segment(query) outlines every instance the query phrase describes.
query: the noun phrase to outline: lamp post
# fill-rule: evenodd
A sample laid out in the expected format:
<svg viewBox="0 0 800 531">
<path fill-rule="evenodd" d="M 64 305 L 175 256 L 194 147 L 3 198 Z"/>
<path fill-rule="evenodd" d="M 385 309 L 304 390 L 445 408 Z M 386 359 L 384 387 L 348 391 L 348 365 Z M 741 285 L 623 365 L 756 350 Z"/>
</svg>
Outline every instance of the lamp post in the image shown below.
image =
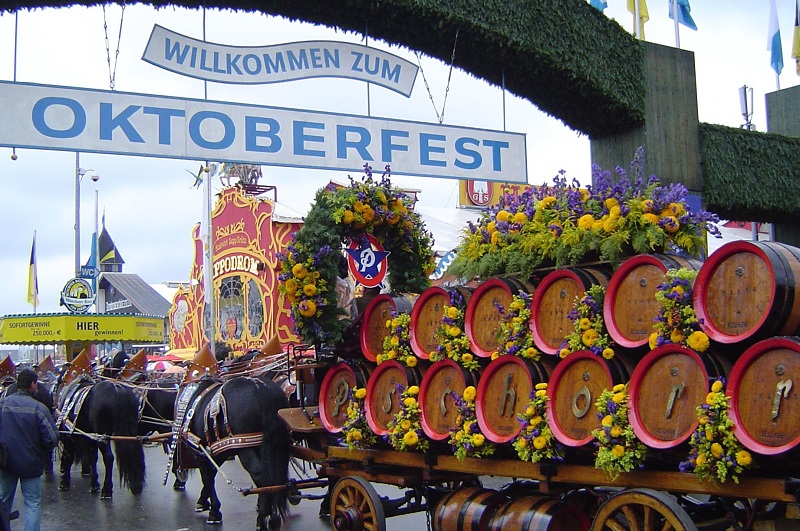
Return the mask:
<svg viewBox="0 0 800 531">
<path fill-rule="evenodd" d="M 75 166 L 75 226 L 74 224 L 75 236 L 74 244 L 75 262 L 75 278 L 80 277 L 81 262 L 80 251 L 80 184 L 84 176 L 88 173 L 92 172 L 91 178 L 93 182 L 97 182 L 100 178 L 98 174 L 94 173 L 94 169 L 84 169 L 80 167 L 80 153 L 76 151 Z"/>
</svg>

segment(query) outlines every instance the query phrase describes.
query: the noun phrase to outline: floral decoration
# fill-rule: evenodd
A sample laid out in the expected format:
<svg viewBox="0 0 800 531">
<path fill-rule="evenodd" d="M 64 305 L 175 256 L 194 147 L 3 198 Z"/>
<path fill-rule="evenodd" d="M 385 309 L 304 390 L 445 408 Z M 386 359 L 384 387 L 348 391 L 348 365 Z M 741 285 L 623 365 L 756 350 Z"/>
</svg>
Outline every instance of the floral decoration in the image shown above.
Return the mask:
<svg viewBox="0 0 800 531">
<path fill-rule="evenodd" d="M 702 480 L 708 479 L 724 483 L 729 477 L 738 484 L 740 474 L 745 470 L 754 467 L 752 456 L 741 444 L 733 433 L 734 422 L 729 418 L 730 398 L 724 393 L 725 379 L 719 379 L 713 383 L 706 399 L 706 403 L 697 407 L 699 425 L 690 438 L 690 456 L 678 466 L 681 471 L 692 471 Z"/>
<path fill-rule="evenodd" d="M 341 432 L 342 436 L 341 440 L 352 450 L 357 449 L 365 449 L 374 446 L 377 441 L 377 437 L 368 425 L 364 404 L 364 399 L 366 396 L 366 388 L 356 388 L 349 391 L 349 401 L 346 413 L 346 419 Z"/>
<path fill-rule="evenodd" d="M 692 302 L 693 284 L 698 272 L 681 268 L 679 269 L 669 269 L 666 273 L 664 282 L 658 286 L 655 297 L 661 306 L 654 325 L 655 331 L 650 335 L 649 344 L 651 349 L 670 343 L 683 345 L 697 352 L 703 352 L 709 348 L 709 338 L 701 329 L 701 322 L 697 317 L 694 311 Z"/>
<path fill-rule="evenodd" d="M 400 409 L 394 418 L 388 424 L 389 433 L 385 437 L 394 449 L 402 451 L 414 451 L 425 452 L 429 446 L 429 441 L 425 435 L 420 422 L 421 410 L 417 398 L 419 391 L 419 386 L 411 386 L 407 388 L 401 384 L 397 384 L 397 389 L 401 396 Z"/>
<path fill-rule="evenodd" d="M 377 355 L 376 360 L 378 365 L 387 360 L 396 360 L 404 364 L 409 367 L 415 367 L 418 361 L 412 349 L 410 341 L 410 324 L 411 318 L 409 314 L 405 313 L 397 313 L 396 309 L 392 308 L 391 313 L 392 318 L 387 320 L 385 325 L 389 332 L 384 339 L 383 344 L 383 353 Z"/>
<path fill-rule="evenodd" d="M 469 341 L 464 330 L 464 308 L 466 304 L 462 295 L 454 290 L 449 292 L 451 305 L 445 305 L 441 322 L 435 332 L 435 337 L 438 343 L 437 349 L 428 354 L 431 362 L 447 359 L 451 359 L 468 370 L 477 370 L 479 366 L 478 358 L 471 352 Z"/>
<path fill-rule="evenodd" d="M 467 386 L 460 397 L 455 391 L 451 392 L 451 396 L 457 409 L 456 426 L 450 433 L 449 442 L 456 458 L 463 461 L 467 457 L 479 458 L 488 456 L 493 454 L 495 450 L 495 445 L 486 439 L 480 430 L 475 411 L 475 404 L 476 390 L 474 386 Z"/>
<path fill-rule="evenodd" d="M 563 447 L 555 438 L 548 424 L 546 406 L 548 399 L 546 393 L 547 383 L 538 383 L 531 394 L 527 408 L 517 419 L 521 426 L 521 430 L 512 443 L 521 460 L 535 463 L 543 459 L 559 461 L 563 460 Z"/>
<path fill-rule="evenodd" d="M 595 467 L 602 469 L 614 480 L 620 473 L 632 471 L 637 468 L 642 468 L 648 451 L 647 447 L 637 438 L 628 420 L 628 407 L 629 397 L 627 391 L 627 384 L 617 384 L 611 390 L 605 389 L 598 398 L 595 405 L 598 409 L 598 417 L 601 421 L 601 427 L 592 431 L 598 450 L 595 461 Z"/>
<path fill-rule="evenodd" d="M 508 309 L 501 312 L 502 316 L 498 331 L 498 337 L 500 346 L 497 352 L 493 353 L 492 360 L 499 356 L 509 354 L 538 361 L 540 353 L 535 347 L 530 326 L 531 312 L 531 296 L 521 290 L 518 295 L 514 295 Z"/>
<path fill-rule="evenodd" d="M 448 271 L 463 278 L 487 278 L 494 275 L 517 275 L 528 278 L 537 267 L 547 266 L 564 267 L 585 261 L 588 256 L 617 265 L 626 254 L 665 252 L 670 249 L 678 249 L 697 258 L 706 248 L 704 231 L 721 238 L 717 224 L 719 217 L 702 210 L 692 211 L 687 202 L 688 190 L 680 183 L 661 185 L 657 177 L 642 179 L 644 151 L 639 147 L 631 164 L 632 179 L 621 166 L 616 169 L 616 179 L 612 180 L 611 172 L 592 166 L 592 185 L 582 188 L 575 178 L 570 183 L 562 170 L 555 178 L 552 186 L 533 187 L 518 195 L 503 194 L 497 206 L 486 209 L 476 223 L 470 223 L 459 245 L 456 258 Z"/>
<path fill-rule="evenodd" d="M 576 298 L 576 307 L 567 315 L 573 323 L 574 329 L 565 339 L 560 348 L 559 357 L 564 358 L 573 352 L 581 350 L 588 350 L 606 359 L 612 359 L 615 353 L 613 348 L 615 344 L 608 335 L 603 316 L 603 306 L 605 294 L 605 287 L 600 285 L 592 285 L 581 298 Z"/>
<path fill-rule="evenodd" d="M 366 235 L 372 235 L 390 252 L 388 280 L 395 292 L 419 293 L 429 285 L 429 275 L 434 270 L 433 239 L 418 214 L 412 210 L 411 198 L 391 185 L 389 165 L 379 182 L 374 180 L 371 166 L 364 164 L 365 175 L 359 182 L 350 177 L 350 186 L 329 185 L 317 191 L 314 203 L 300 230 L 293 235 L 293 240 L 284 253 L 279 254 L 279 289 L 291 304 L 292 313 L 298 334 L 308 344 L 337 344 L 350 321 L 343 317 L 344 311 L 338 307 L 335 285 L 342 254 L 343 242 L 358 241 L 366 245 Z"/>
</svg>

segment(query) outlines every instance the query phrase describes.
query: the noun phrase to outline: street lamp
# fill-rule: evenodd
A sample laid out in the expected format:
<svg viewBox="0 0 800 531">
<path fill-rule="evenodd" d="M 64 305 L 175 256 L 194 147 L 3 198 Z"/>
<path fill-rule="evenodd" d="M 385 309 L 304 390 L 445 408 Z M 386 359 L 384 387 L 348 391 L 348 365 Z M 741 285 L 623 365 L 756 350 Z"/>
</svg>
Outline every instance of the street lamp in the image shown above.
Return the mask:
<svg viewBox="0 0 800 531">
<path fill-rule="evenodd" d="M 92 173 L 90 177 L 93 182 L 97 182 L 100 177 L 93 169 L 84 169 L 80 167 L 80 154 L 76 151 L 75 168 L 75 223 L 74 227 L 75 233 L 75 239 L 74 243 L 75 249 L 75 278 L 80 277 L 81 262 L 80 251 L 80 184 L 85 174 Z"/>
</svg>

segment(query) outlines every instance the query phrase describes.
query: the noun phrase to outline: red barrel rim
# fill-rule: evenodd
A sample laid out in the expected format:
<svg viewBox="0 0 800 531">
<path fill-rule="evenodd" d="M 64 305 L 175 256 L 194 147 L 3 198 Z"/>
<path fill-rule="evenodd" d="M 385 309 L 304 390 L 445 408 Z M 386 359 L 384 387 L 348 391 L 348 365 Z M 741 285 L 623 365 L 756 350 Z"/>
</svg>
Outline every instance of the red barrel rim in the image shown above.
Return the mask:
<svg viewBox="0 0 800 531">
<path fill-rule="evenodd" d="M 503 279 L 495 277 L 487 280 L 479 285 L 475 290 L 466 306 L 465 315 L 465 333 L 469 342 L 471 351 L 478 357 L 487 358 L 491 357 L 494 351 L 488 351 L 478 344 L 473 327 L 474 326 L 476 306 L 477 303 L 472 301 L 479 301 L 484 293 L 490 289 L 495 288 L 501 288 L 510 293 L 512 297 L 515 295 Z"/>
<path fill-rule="evenodd" d="M 432 380 L 436 374 L 446 367 L 454 369 L 463 376 L 463 381 L 465 388 L 467 385 L 467 380 L 464 376 L 464 369 L 454 361 L 449 359 L 444 359 L 433 363 L 426 372 L 420 385 L 420 391 L 418 397 L 418 401 L 420 405 L 420 423 L 425 434 L 431 439 L 440 441 L 448 438 L 450 434 L 437 432 L 431 426 L 430 420 L 427 414 L 427 409 L 423 406 L 426 402 L 428 390 Z"/>
<path fill-rule="evenodd" d="M 399 369 L 405 378 L 405 382 L 396 382 L 408 387 L 408 380 L 406 367 L 396 360 L 387 360 L 377 366 L 371 375 L 367 384 L 367 393 L 364 405 L 366 415 L 366 419 L 369 426 L 374 433 L 380 436 L 387 435 L 389 430 L 379 425 L 375 418 L 371 400 L 370 399 L 375 391 L 375 387 L 382 373 L 392 368 Z"/>
<path fill-rule="evenodd" d="M 563 373 L 567 371 L 571 365 L 578 361 L 585 359 L 589 359 L 593 361 L 599 361 L 597 356 L 590 351 L 584 350 L 582 351 L 576 351 L 570 354 L 558 363 L 550 378 L 547 389 L 548 402 L 547 403 L 548 424 L 553 434 L 558 441 L 566 446 L 573 447 L 580 447 L 591 443 L 594 438 L 590 433 L 585 439 L 576 439 L 566 436 L 558 420 L 554 414 L 552 408 L 552 404 L 556 397 Z M 612 375 L 607 366 L 600 364 L 600 365 L 608 377 L 609 381 L 613 381 Z M 592 397 L 592 404 L 596 398 Z"/>
<path fill-rule="evenodd" d="M 665 275 L 668 268 L 658 256 L 647 254 L 641 254 L 630 258 L 621 264 L 619 268 L 613 273 L 606 289 L 606 294 L 603 306 L 604 321 L 609 335 L 619 346 L 626 348 L 639 348 L 648 344 L 649 338 L 641 340 L 632 340 L 627 338 L 620 329 L 615 318 L 615 314 L 613 310 L 616 303 L 617 293 L 621 283 L 625 280 L 632 270 L 643 265 L 650 265 L 658 267 Z"/>
<path fill-rule="evenodd" d="M 379 294 L 372 299 L 368 304 L 363 313 L 365 318 L 371 315 L 375 310 L 375 306 L 382 303 L 389 302 L 392 308 L 396 309 L 395 302 L 391 295 L 387 294 Z M 359 334 L 359 338 L 362 352 L 365 358 L 373 362 L 377 362 L 377 354 L 373 353 L 365 332 L 365 328 L 362 320 L 362 328 Z"/>
<path fill-rule="evenodd" d="M 557 280 L 564 278 L 569 278 L 581 284 L 582 280 L 574 270 L 568 269 L 559 269 L 548 273 L 541 281 L 534 293 L 530 308 L 540 308 L 544 297 L 549 287 Z M 542 335 L 538 321 L 538 312 L 531 312 L 529 327 L 532 333 L 534 342 L 541 352 L 550 355 L 558 354 L 560 345 L 554 348 L 549 345 Z"/>
<path fill-rule="evenodd" d="M 651 351 L 638 362 L 630 378 L 628 393 L 630 400 L 628 419 L 635 434 L 643 443 L 649 447 L 657 449 L 672 449 L 688 439 L 700 423 L 696 420 L 690 429 L 686 430 L 680 437 L 669 441 L 659 439 L 651 435 L 644 426 L 635 398 L 638 394 L 643 376 L 653 363 L 667 354 L 680 353 L 692 358 L 700 367 L 706 384 L 705 396 L 709 393 L 708 382 L 709 376 L 704 362 L 696 352 L 686 347 L 676 344 L 666 344 Z"/>
<path fill-rule="evenodd" d="M 771 261 L 764 250 L 753 242 L 742 240 L 726 243 L 710 255 L 701 267 L 696 278 L 693 289 L 693 304 L 694 310 L 703 330 L 710 339 L 725 344 L 738 343 L 746 340 L 753 336 L 764 324 L 768 317 L 768 313 L 764 313 L 758 322 L 748 332 L 738 336 L 731 336 L 722 332 L 709 321 L 706 303 L 710 280 L 723 259 L 736 252 L 748 252 L 757 256 L 772 269 Z M 770 298 L 767 306 L 771 307 L 775 301 L 775 271 L 770 277 Z"/>
<path fill-rule="evenodd" d="M 731 371 L 726 391 L 726 395 L 731 398 L 730 415 L 734 425 L 733 431 L 738 440 L 748 449 L 761 455 L 776 455 L 781 454 L 796 447 L 800 444 L 800 435 L 788 443 L 780 446 L 768 446 L 758 441 L 744 429 L 738 406 L 737 398 L 740 393 L 740 389 L 746 368 L 750 366 L 753 361 L 770 350 L 778 348 L 783 348 L 800 352 L 800 344 L 787 337 L 775 337 L 755 343 L 743 353 L 735 363 Z"/>
<path fill-rule="evenodd" d="M 529 386 L 533 388 L 533 380 L 528 367 L 523 360 L 516 356 L 512 355 L 504 355 L 498 357 L 490 362 L 484 370 L 479 381 L 476 393 L 476 413 L 477 421 L 481 431 L 488 440 L 497 443 L 505 443 L 510 441 L 516 437 L 521 430 L 521 426 L 514 420 L 517 425 L 513 433 L 506 436 L 494 433 L 486 418 L 486 409 L 485 402 L 479 400 L 480 397 L 484 396 L 490 383 L 491 376 L 509 363 L 517 365 L 525 369 L 528 379 Z M 516 400 L 521 400 L 527 403 L 529 396 L 519 396 Z"/>
<path fill-rule="evenodd" d="M 432 286 L 423 291 L 417 299 L 413 307 L 410 318 L 412 323 L 416 323 L 419 319 L 419 315 L 427 302 L 430 299 L 435 295 L 444 295 L 449 299 L 449 295 L 445 289 L 437 286 Z M 426 360 L 430 358 L 430 353 L 425 351 L 421 344 L 415 327 L 411 326 L 409 333 L 409 337 L 412 350 L 417 357 Z"/>
<path fill-rule="evenodd" d="M 325 397 L 334 378 L 343 371 L 348 372 L 353 375 L 353 380 L 356 380 L 355 372 L 349 364 L 345 362 L 340 362 L 329 369 L 320 385 L 320 397 Z M 328 432 L 333 433 L 339 433 L 343 428 L 342 426 L 336 426 L 330 422 L 330 418 L 332 411 L 328 411 L 327 400 L 320 400 L 318 405 L 321 422 Z M 352 392 L 352 389 L 347 390 Z"/>
</svg>

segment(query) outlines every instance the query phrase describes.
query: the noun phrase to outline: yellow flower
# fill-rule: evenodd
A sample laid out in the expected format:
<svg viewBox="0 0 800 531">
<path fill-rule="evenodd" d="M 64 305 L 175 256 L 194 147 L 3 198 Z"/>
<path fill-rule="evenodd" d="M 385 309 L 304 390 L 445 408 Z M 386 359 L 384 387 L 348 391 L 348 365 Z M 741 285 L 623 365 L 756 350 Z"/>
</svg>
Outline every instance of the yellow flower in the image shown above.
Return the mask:
<svg viewBox="0 0 800 531">
<path fill-rule="evenodd" d="M 540 201 L 539 206 L 540 209 L 545 209 L 549 207 L 551 205 L 556 202 L 556 198 L 553 196 L 546 196 Z"/>
<path fill-rule="evenodd" d="M 603 358 L 607 359 L 611 359 L 615 356 L 614 350 L 608 347 L 606 347 L 602 352 L 602 354 Z"/>
<path fill-rule="evenodd" d="M 587 330 L 591 327 L 592 323 L 589 319 L 584 317 L 579 320 L 579 326 L 581 330 Z"/>
<path fill-rule="evenodd" d="M 705 436 L 706 440 L 711 441 L 712 441 L 714 437 L 714 433 L 712 429 L 708 427 L 707 427 L 705 431 Z"/>
<path fill-rule="evenodd" d="M 315 285 L 313 284 L 307 284 L 303 287 L 303 291 L 305 295 L 310 297 L 311 296 L 315 295 L 317 293 L 317 289 Z"/>
<path fill-rule="evenodd" d="M 715 405 L 717 398 L 717 393 L 713 392 L 711 392 L 707 394 L 706 399 L 706 403 L 710 405 Z"/>
<path fill-rule="evenodd" d="M 294 278 L 290 278 L 286 280 L 285 285 L 286 292 L 289 294 L 293 294 L 297 292 L 298 285 L 295 279 Z"/>
<path fill-rule="evenodd" d="M 722 391 L 723 387 L 723 386 L 722 382 L 718 380 L 719 381 L 715 381 L 712 385 L 711 391 L 715 393 L 718 393 Z"/>
<path fill-rule="evenodd" d="M 397 351 L 393 349 L 387 352 L 385 356 L 387 360 L 388 359 L 395 359 L 397 356 Z"/>
<path fill-rule="evenodd" d="M 613 402 L 617 403 L 618 404 L 622 403 L 625 399 L 625 393 L 623 392 L 619 392 L 614 394 L 612 398 Z"/>
<path fill-rule="evenodd" d="M 528 406 L 525 411 L 525 414 L 531 416 L 529 415 L 533 415 L 534 411 L 534 408 L 530 406 Z"/>
<path fill-rule="evenodd" d="M 667 233 L 674 233 L 678 231 L 680 227 L 680 224 L 676 217 L 672 216 L 667 216 L 663 218 L 662 217 L 664 229 Z"/>
<path fill-rule="evenodd" d="M 546 390 L 540 389 L 535 392 L 535 396 L 539 398 L 546 396 Z"/>
<path fill-rule="evenodd" d="M 568 348 L 561 348 L 559 352 L 559 357 L 562 358 L 562 359 L 567 357 L 571 352 Z"/>
<path fill-rule="evenodd" d="M 707 416 L 703 416 L 699 418 L 699 424 L 701 425 L 705 425 L 709 422 L 709 418 Z"/>
<path fill-rule="evenodd" d="M 708 336 L 704 332 L 700 331 L 693 331 L 690 335 L 687 341 L 689 347 L 693 350 L 698 352 L 702 352 L 708 349 L 710 345 Z"/>
<path fill-rule="evenodd" d="M 471 402 L 475 399 L 476 395 L 476 388 L 473 386 L 468 386 L 464 389 L 463 396 L 463 397 L 466 401 Z"/>
<path fill-rule="evenodd" d="M 616 206 L 618 207 L 619 203 L 618 199 L 613 197 L 610 197 L 606 199 L 604 203 L 605 205 L 609 210 Z"/>
<path fill-rule="evenodd" d="M 612 391 L 616 393 L 621 392 L 625 390 L 625 384 L 617 384 L 613 386 Z"/>
<path fill-rule="evenodd" d="M 482 434 L 478 433 L 473 436 L 473 442 L 474 446 L 481 446 L 485 443 L 485 438 Z"/>
<path fill-rule="evenodd" d="M 412 397 L 406 397 L 403 402 L 406 407 L 411 407 L 417 403 L 416 399 Z"/>
<path fill-rule="evenodd" d="M 344 224 L 349 224 L 353 222 L 354 216 L 353 212 L 349 210 L 345 210 L 343 214 L 342 220 Z"/>
<path fill-rule="evenodd" d="M 495 231 L 496 227 L 496 223 L 495 221 L 491 221 L 487 224 L 486 229 L 489 233 L 493 233 Z"/>
<path fill-rule="evenodd" d="M 496 245 L 499 242 L 500 238 L 500 233 L 498 232 L 493 232 L 491 233 L 491 237 L 490 239 L 491 243 Z"/>
<path fill-rule="evenodd" d="M 301 302 L 298 307 L 300 311 L 301 315 L 308 318 L 314 316 L 316 312 L 316 303 L 310 300 L 306 300 Z"/>
<path fill-rule="evenodd" d="M 623 456 L 625 452 L 625 448 L 623 446 L 619 445 L 615 445 L 612 449 L 612 453 L 615 458 L 619 458 Z"/>
<path fill-rule="evenodd" d="M 711 444 L 710 450 L 713 456 L 717 458 L 721 457 L 724 451 L 722 445 L 716 442 Z"/>
<path fill-rule="evenodd" d="M 357 388 L 355 391 L 354 395 L 356 399 L 361 400 L 365 399 L 366 393 L 366 389 L 364 388 Z"/>
<path fill-rule="evenodd" d="M 416 366 L 418 362 L 416 357 L 412 356 L 408 356 L 405 361 L 407 366 L 412 368 Z"/>
<path fill-rule="evenodd" d="M 535 449 L 539 450 L 543 449 L 546 445 L 547 443 L 545 438 L 541 436 L 538 436 L 534 438 L 533 443 Z"/>
<path fill-rule="evenodd" d="M 449 335 L 453 337 L 458 337 L 461 333 L 461 329 L 457 326 L 451 326 L 448 331 Z"/>
<path fill-rule="evenodd" d="M 416 396 L 419 392 L 419 387 L 415 385 L 411 385 L 407 390 L 406 393 L 411 396 Z"/>
<path fill-rule="evenodd" d="M 613 423 L 613 418 L 611 415 L 607 415 L 602 419 L 601 423 L 603 427 L 611 427 Z"/>
<path fill-rule="evenodd" d="M 594 217 L 590 214 L 585 214 L 578 219 L 578 227 L 583 230 L 591 230 L 592 227 L 595 221 Z"/>
<path fill-rule="evenodd" d="M 706 462 L 707 459 L 704 453 L 699 453 L 696 459 L 696 464 L 698 467 L 702 467 Z"/>
<path fill-rule="evenodd" d="M 497 359 L 500 355 L 501 354 L 497 351 L 494 351 L 491 356 L 491 360 L 493 360 Z"/>
<path fill-rule="evenodd" d="M 295 277 L 301 280 L 306 277 L 308 272 L 305 267 L 302 263 L 296 263 L 292 268 L 292 272 Z"/>
<path fill-rule="evenodd" d="M 523 212 L 517 212 L 513 217 L 513 222 L 518 224 L 522 224 L 528 221 L 528 216 Z"/>
<path fill-rule="evenodd" d="M 473 361 L 473 356 L 471 353 L 467 352 L 468 353 L 464 353 L 461 358 L 463 363 L 469 363 Z"/>
<path fill-rule="evenodd" d="M 382 354 L 378 354 L 376 357 L 376 363 L 379 364 L 383 363 L 388 358 Z"/>
<path fill-rule="evenodd" d="M 646 200 L 642 201 L 642 205 L 643 209 L 647 212 L 651 212 L 654 208 L 654 204 L 652 200 L 650 199 L 644 199 Z"/>
<path fill-rule="evenodd" d="M 407 431 L 403 437 L 403 441 L 406 446 L 415 446 L 419 441 L 419 437 L 415 431 Z"/>
<path fill-rule="evenodd" d="M 645 213 L 642 217 L 642 219 L 646 222 L 653 224 L 657 224 L 659 220 L 658 216 L 652 213 Z"/>
<path fill-rule="evenodd" d="M 657 332 L 654 332 L 650 334 L 649 339 L 649 346 L 651 350 L 657 348 L 657 340 L 659 336 Z"/>
<path fill-rule="evenodd" d="M 744 450 L 740 450 L 735 455 L 737 463 L 741 466 L 749 466 L 752 462 L 752 456 L 748 451 Z"/>
<path fill-rule="evenodd" d="M 356 429 L 351 432 L 347 435 L 350 435 L 354 441 L 358 441 L 362 440 L 362 434 L 360 430 Z"/>
<path fill-rule="evenodd" d="M 532 426 L 536 426 L 541 423 L 543 419 L 542 418 L 542 417 L 538 415 L 530 419 L 529 424 Z"/>
<path fill-rule="evenodd" d="M 589 329 L 584 331 L 581 337 L 583 342 L 587 346 L 591 346 L 595 343 L 599 336 L 598 332 L 593 329 Z"/>
<path fill-rule="evenodd" d="M 511 219 L 511 215 L 508 211 L 504 210 L 499 210 L 496 216 L 497 221 L 503 222 L 507 222 Z"/>
<path fill-rule="evenodd" d="M 411 420 L 407 419 L 403 419 L 400 424 L 400 428 L 405 431 L 409 430 L 411 426 Z"/>
<path fill-rule="evenodd" d="M 679 329 L 676 328 L 671 331 L 670 335 L 670 339 L 672 342 L 677 344 L 682 342 L 685 338 L 685 337 Z"/>
<path fill-rule="evenodd" d="M 455 434 L 455 441 L 458 442 L 463 438 L 464 434 L 464 432 L 460 430 Z"/>
<path fill-rule="evenodd" d="M 602 228 L 605 232 L 610 233 L 614 232 L 617 226 L 617 224 L 616 219 L 610 217 L 606 219 L 603 222 Z"/>
<path fill-rule="evenodd" d="M 622 433 L 622 428 L 618 426 L 613 426 L 610 431 L 610 435 L 615 438 L 619 437 Z"/>
<path fill-rule="evenodd" d="M 620 218 L 621 213 L 620 208 L 618 205 L 614 205 L 614 206 L 610 208 L 609 213 L 610 218 L 615 220 Z"/>
<path fill-rule="evenodd" d="M 548 385 L 546 382 L 536 383 L 535 388 L 536 390 L 540 390 L 547 389 L 547 385 Z"/>
<path fill-rule="evenodd" d="M 458 312 L 459 314 L 458 308 L 454 306 L 450 306 L 447 310 L 447 317 L 451 319 L 456 319 L 458 316 Z"/>
<path fill-rule="evenodd" d="M 468 421 L 463 424 L 463 431 L 466 435 L 467 434 L 470 432 L 472 425 L 472 421 Z"/>
</svg>

